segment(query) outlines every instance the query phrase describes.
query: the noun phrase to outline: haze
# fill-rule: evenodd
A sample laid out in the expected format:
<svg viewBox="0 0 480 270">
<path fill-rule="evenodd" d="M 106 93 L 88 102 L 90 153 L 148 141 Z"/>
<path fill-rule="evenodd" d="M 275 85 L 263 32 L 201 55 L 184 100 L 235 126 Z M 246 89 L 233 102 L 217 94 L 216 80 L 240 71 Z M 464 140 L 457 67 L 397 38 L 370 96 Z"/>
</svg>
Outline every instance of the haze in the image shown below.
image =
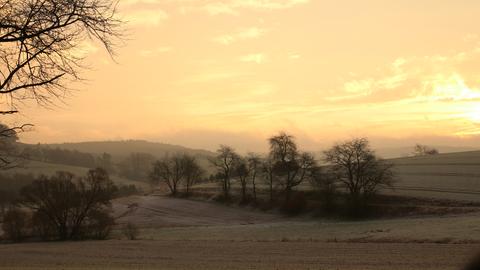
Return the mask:
<svg viewBox="0 0 480 270">
<path fill-rule="evenodd" d="M 85 63 L 92 69 L 82 74 L 89 80 L 71 86 L 76 89 L 65 101 L 67 105 L 48 109 L 35 107 L 27 108 L 12 122 L 30 122 L 36 125 L 35 130 L 21 135 L 22 142 L 37 143 L 130 139 L 144 139 L 213 150 L 221 143 L 229 144 L 242 151 L 266 150 L 265 138 L 280 130 L 287 130 L 297 136 L 302 147 L 312 150 L 327 146 L 332 142 L 359 136 L 368 136 L 376 147 L 410 145 L 415 142 L 459 146 L 480 146 L 480 78 L 478 74 L 480 55 L 478 20 L 479 1 L 393 1 L 235 0 L 223 1 L 171 0 L 121 0 L 119 7 L 122 17 L 129 21 L 127 39 L 114 60 L 95 44 L 86 41 L 82 53 L 86 55 Z"/>
</svg>

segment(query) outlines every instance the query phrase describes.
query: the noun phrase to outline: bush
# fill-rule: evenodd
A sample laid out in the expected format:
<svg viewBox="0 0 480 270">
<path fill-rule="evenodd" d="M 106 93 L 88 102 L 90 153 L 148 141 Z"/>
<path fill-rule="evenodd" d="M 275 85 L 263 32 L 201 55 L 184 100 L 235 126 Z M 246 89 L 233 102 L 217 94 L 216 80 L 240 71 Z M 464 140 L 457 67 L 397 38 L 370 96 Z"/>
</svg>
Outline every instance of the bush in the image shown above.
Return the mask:
<svg viewBox="0 0 480 270">
<path fill-rule="evenodd" d="M 28 225 L 28 218 L 26 213 L 16 208 L 12 208 L 5 213 L 3 222 L 2 227 L 3 232 L 4 230 L 4 237 L 9 240 L 16 242 L 22 241 L 25 237 L 27 233 Z"/>
<path fill-rule="evenodd" d="M 130 240 L 135 240 L 137 239 L 139 234 L 139 230 L 137 226 L 129 222 L 123 227 L 122 232 L 127 239 Z"/>
<path fill-rule="evenodd" d="M 107 211 L 111 206 L 111 200 L 113 199 L 115 190 L 113 182 L 109 178 L 107 173 L 102 169 L 89 170 L 86 177 L 81 178 L 77 178 L 72 174 L 68 172 L 60 172 L 50 177 L 42 176 L 21 190 L 22 199 L 22 204 L 31 209 L 36 218 L 35 222 L 35 228 L 42 238 L 50 238 L 52 229 L 54 229 L 54 233 L 53 237 L 61 240 L 80 239 L 94 235 L 98 236 L 104 234 L 108 229 L 108 212 L 101 214 L 97 212 L 102 211 Z M 101 231 L 90 232 L 90 226 L 94 226 L 97 230 L 99 225 Z"/>
<path fill-rule="evenodd" d="M 32 219 L 32 227 L 33 233 L 34 235 L 39 237 L 43 240 L 50 240 L 54 239 L 56 235 L 55 226 L 55 225 L 51 223 L 51 220 L 45 213 L 41 212 L 34 212 Z"/>
<path fill-rule="evenodd" d="M 284 204 L 283 209 L 284 212 L 290 215 L 297 215 L 299 214 L 306 209 L 307 203 L 306 197 L 304 192 L 297 192 L 292 195 L 288 201 Z"/>
<path fill-rule="evenodd" d="M 92 211 L 89 215 L 87 219 L 86 232 L 88 238 L 100 240 L 104 240 L 108 238 L 110 234 L 115 223 L 114 219 L 107 210 L 95 210 L 97 211 Z"/>
</svg>

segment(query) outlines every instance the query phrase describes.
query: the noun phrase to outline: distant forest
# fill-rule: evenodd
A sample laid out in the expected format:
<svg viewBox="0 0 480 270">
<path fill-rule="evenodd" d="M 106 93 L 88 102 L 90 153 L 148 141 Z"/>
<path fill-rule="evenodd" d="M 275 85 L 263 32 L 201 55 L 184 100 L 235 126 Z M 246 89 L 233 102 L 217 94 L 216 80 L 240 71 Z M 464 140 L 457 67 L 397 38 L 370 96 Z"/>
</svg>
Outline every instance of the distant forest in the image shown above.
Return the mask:
<svg viewBox="0 0 480 270">
<path fill-rule="evenodd" d="M 52 148 L 38 144 L 30 147 L 30 145 L 25 146 L 22 152 L 22 156 L 30 160 L 53 163 L 91 168 L 95 167 L 98 163 L 93 155 L 89 153 L 85 153 L 75 150 L 69 150 L 57 148 Z"/>
<path fill-rule="evenodd" d="M 148 177 L 147 173 L 155 159 L 153 155 L 146 153 L 131 153 L 127 156 L 114 162 L 112 156 L 108 153 L 96 154 L 81 152 L 77 150 L 70 150 L 38 144 L 36 145 L 24 145 L 22 152 L 22 156 L 26 159 L 36 161 L 89 168 L 102 168 L 111 174 L 115 174 L 133 180 L 146 181 Z"/>
</svg>

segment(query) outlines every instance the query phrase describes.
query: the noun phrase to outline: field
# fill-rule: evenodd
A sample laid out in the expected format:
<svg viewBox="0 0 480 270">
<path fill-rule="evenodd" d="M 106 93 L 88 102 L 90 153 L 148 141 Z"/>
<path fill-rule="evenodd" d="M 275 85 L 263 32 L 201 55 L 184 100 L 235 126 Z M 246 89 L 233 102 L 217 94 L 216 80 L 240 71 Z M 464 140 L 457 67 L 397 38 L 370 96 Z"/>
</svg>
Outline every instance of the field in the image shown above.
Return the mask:
<svg viewBox="0 0 480 270">
<path fill-rule="evenodd" d="M 467 152 L 443 154 L 432 156 L 415 157 L 394 159 L 390 160 L 395 166 L 394 170 L 399 181 L 395 184 L 396 188 L 393 192 L 395 194 L 414 196 L 421 196 L 446 199 L 480 201 L 480 151 L 473 151 Z"/>
<path fill-rule="evenodd" d="M 410 199 L 400 202 L 435 209 L 424 213 L 417 211 L 399 217 L 352 221 L 321 218 L 312 213 L 294 217 L 287 217 L 275 211 L 264 212 L 250 207 L 227 206 L 205 200 L 179 199 L 163 196 L 138 196 L 116 199 L 113 204 L 117 225 L 110 240 L 105 241 L 32 243 L 0 245 L 0 269 L 328 269 L 461 269 L 480 249 L 480 205 L 443 200 L 480 201 L 480 151 L 454 154 L 445 154 L 433 157 L 405 158 L 390 160 L 396 165 L 395 169 L 398 179 L 395 190 L 384 190 L 383 193 L 433 198 L 434 201 Z M 75 167 L 33 162 L 28 171 L 50 174 L 59 169 L 68 170 L 82 176 L 87 169 Z M 127 223 L 136 224 L 140 229 L 139 240 L 129 241 L 121 234 L 121 228 Z M 198 185 L 197 189 L 215 190 L 219 188 L 214 182 Z M 115 181 L 127 184 L 132 181 L 114 177 Z M 301 189 L 312 189 L 307 183 Z"/>
<path fill-rule="evenodd" d="M 114 240 L 99 242 L 84 242 L 0 245 L 0 269 L 18 270 L 23 269 L 140 269 L 283 269 L 318 269 L 333 270 L 337 269 L 376 270 L 390 269 L 394 270 L 429 269 L 442 270 L 459 269 L 474 253 L 473 245 L 397 244 L 331 243 L 265 242 L 195 241 L 125 241 Z"/>
<path fill-rule="evenodd" d="M 315 219 L 308 216 L 289 218 L 276 214 L 235 207 L 228 207 L 213 203 L 156 196 L 138 196 L 116 200 L 114 206 L 120 228 L 125 222 L 134 222 L 141 227 L 140 240 L 126 241 L 119 231 L 115 232 L 112 240 L 91 242 L 40 243 L 10 244 L 0 245 L 0 269 L 363 269 L 460 269 L 480 248 L 480 228 L 478 224 L 480 214 L 475 214 L 456 216 L 374 220 L 351 222 Z"/>
</svg>

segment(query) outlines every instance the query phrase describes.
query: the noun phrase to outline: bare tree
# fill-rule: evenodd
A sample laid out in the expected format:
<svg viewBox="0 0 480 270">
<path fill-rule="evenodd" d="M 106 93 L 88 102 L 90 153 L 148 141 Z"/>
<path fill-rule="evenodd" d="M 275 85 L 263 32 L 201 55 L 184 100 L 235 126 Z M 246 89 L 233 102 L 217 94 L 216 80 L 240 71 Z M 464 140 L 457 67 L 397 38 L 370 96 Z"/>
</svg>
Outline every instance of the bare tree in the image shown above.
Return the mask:
<svg viewBox="0 0 480 270">
<path fill-rule="evenodd" d="M 184 173 L 186 193 L 188 196 L 190 193 L 190 189 L 198 180 L 204 176 L 205 172 L 200 166 L 195 158 L 195 157 L 186 154 L 185 153 L 183 157 L 184 161 Z"/>
<path fill-rule="evenodd" d="M 254 153 L 249 153 L 247 156 L 248 169 L 250 173 L 250 176 L 252 184 L 252 189 L 253 199 L 256 204 L 257 200 L 256 179 L 261 169 L 262 161 L 262 160 L 260 156 Z"/>
<path fill-rule="evenodd" d="M 62 240 L 81 238 L 92 232 L 86 231 L 95 220 L 98 217 L 104 218 L 108 213 L 108 209 L 111 200 L 114 196 L 115 188 L 107 173 L 102 168 L 88 171 L 86 178 L 75 179 L 73 174 L 66 172 L 57 172 L 57 174 L 49 178 L 43 176 L 36 180 L 31 184 L 23 188 L 21 192 L 22 196 L 22 204 L 31 209 L 41 222 L 43 227 L 50 227 L 54 229 L 57 237 Z"/>
<path fill-rule="evenodd" d="M 416 156 L 420 156 L 435 155 L 439 154 L 439 151 L 435 148 L 420 144 L 416 144 L 414 148 L 413 155 Z"/>
<path fill-rule="evenodd" d="M 248 202 L 247 201 L 247 188 L 248 180 L 250 173 L 248 164 L 246 159 L 242 158 L 238 158 L 234 165 L 234 173 L 235 175 L 238 179 L 241 185 L 242 199 L 242 203 Z"/>
<path fill-rule="evenodd" d="M 392 169 L 392 165 L 376 157 L 374 152 L 370 148 L 368 140 L 364 138 L 361 138 L 334 145 L 333 147 L 324 153 L 326 161 L 331 165 L 330 169 L 339 183 L 340 183 L 348 190 L 351 200 L 355 203 L 363 201 L 376 192 L 381 187 L 388 187 L 392 186 L 394 179 Z"/>
<path fill-rule="evenodd" d="M 39 104 L 47 105 L 52 103 L 52 98 L 62 97 L 67 89 L 68 82 L 80 79 L 78 72 L 81 67 L 81 57 L 77 52 L 85 40 L 99 41 L 112 56 L 113 56 L 115 44 L 121 36 L 120 31 L 121 22 L 115 18 L 116 10 L 116 2 L 111 0 L 68 0 L 64 1 L 50 0 L 0 0 L 0 95 L 7 97 L 9 108 L 2 108 L 2 114 L 17 113 L 16 100 L 35 99 Z"/>
<path fill-rule="evenodd" d="M 185 172 L 184 162 L 181 155 L 177 154 L 171 157 L 167 155 L 160 160 L 156 161 L 153 165 L 153 170 L 150 175 L 151 181 L 154 183 L 164 182 L 169 187 L 170 191 L 173 196 L 177 195 L 178 187 L 179 183 L 183 179 Z"/>
<path fill-rule="evenodd" d="M 271 204 L 273 203 L 274 197 L 274 184 L 275 180 L 274 169 L 274 160 L 269 157 L 262 162 L 262 166 L 261 168 L 263 177 L 268 186 L 269 190 L 269 199 Z"/>
<path fill-rule="evenodd" d="M 21 154 L 19 153 L 17 145 L 18 133 L 25 131 L 30 125 L 26 125 L 11 127 L 5 125 L 0 123 L 0 170 L 4 170 L 9 169 L 16 167 L 20 164 L 23 159 Z"/>
<path fill-rule="evenodd" d="M 313 173 L 317 166 L 314 157 L 308 153 L 300 153 L 294 140 L 294 137 L 283 132 L 280 132 L 277 136 L 273 136 L 269 139 L 270 147 L 270 157 L 274 163 L 273 171 L 276 179 L 284 189 L 286 201 L 289 201 L 293 188 L 297 186 L 307 179 L 313 177 Z"/>
<path fill-rule="evenodd" d="M 229 199 L 230 195 L 231 178 L 235 168 L 235 164 L 239 158 L 239 156 L 233 148 L 224 145 L 220 145 L 220 147 L 217 151 L 217 156 L 210 160 L 217 170 L 218 174 L 221 176 L 222 184 L 222 188 L 224 195 L 225 199 Z"/>
</svg>

